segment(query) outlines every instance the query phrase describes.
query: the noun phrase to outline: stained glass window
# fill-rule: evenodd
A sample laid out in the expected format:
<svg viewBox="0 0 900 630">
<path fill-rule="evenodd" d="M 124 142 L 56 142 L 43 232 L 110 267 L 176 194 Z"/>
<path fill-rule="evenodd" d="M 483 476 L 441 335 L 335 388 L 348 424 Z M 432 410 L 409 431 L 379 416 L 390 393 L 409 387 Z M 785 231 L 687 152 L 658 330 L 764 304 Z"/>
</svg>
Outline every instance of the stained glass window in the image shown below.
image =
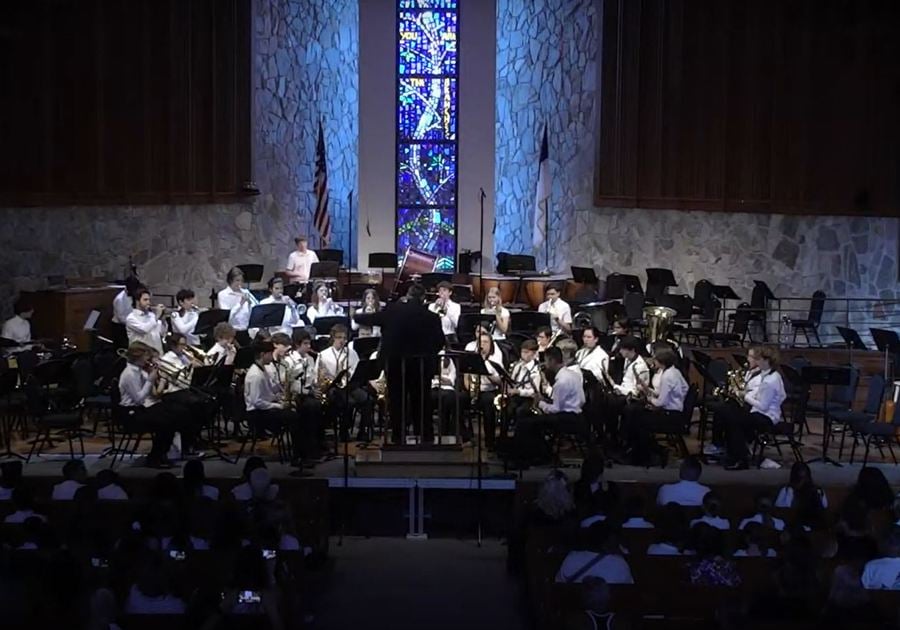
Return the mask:
<svg viewBox="0 0 900 630">
<path fill-rule="evenodd" d="M 397 181 L 396 185 L 397 249 L 401 257 L 409 246 L 438 256 L 437 269 L 450 271 L 455 267 L 456 245 L 457 189 L 458 25 L 458 0 L 398 0 L 397 26 L 398 30 L 397 73 Z"/>
</svg>

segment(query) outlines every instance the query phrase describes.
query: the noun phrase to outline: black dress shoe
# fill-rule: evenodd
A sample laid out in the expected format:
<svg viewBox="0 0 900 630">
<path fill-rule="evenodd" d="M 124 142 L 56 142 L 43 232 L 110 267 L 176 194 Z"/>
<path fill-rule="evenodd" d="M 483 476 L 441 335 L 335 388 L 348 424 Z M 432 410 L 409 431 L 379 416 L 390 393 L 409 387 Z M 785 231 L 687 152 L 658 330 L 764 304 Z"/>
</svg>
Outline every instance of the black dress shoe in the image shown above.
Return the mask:
<svg viewBox="0 0 900 630">
<path fill-rule="evenodd" d="M 745 470 L 749 469 L 749 463 L 745 460 L 740 460 L 727 463 L 723 469 L 731 471 Z"/>
</svg>

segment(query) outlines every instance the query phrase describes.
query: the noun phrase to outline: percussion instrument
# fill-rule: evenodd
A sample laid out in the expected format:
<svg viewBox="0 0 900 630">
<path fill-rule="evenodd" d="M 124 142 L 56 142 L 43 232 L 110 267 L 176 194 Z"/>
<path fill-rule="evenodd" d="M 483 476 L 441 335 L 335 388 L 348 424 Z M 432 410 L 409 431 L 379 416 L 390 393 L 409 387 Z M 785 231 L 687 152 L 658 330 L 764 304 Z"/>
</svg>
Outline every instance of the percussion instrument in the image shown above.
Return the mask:
<svg viewBox="0 0 900 630">
<path fill-rule="evenodd" d="M 408 247 L 404 255 L 398 274 L 397 281 L 402 282 L 411 279 L 414 274 L 422 275 L 421 274 L 433 272 L 438 256 L 426 252 Z"/>
<path fill-rule="evenodd" d="M 530 276 L 523 278 L 524 294 L 525 301 L 532 307 L 536 309 L 539 305 L 545 301 L 545 293 L 548 286 L 552 284 L 560 288 L 561 293 L 569 278 L 564 275 L 554 275 L 552 276 Z"/>
<path fill-rule="evenodd" d="M 483 302 L 485 296 L 490 288 L 498 288 L 504 306 L 514 302 L 519 282 L 519 278 L 494 274 L 490 275 L 476 276 L 472 275 L 472 283 L 473 299 L 478 302 Z"/>
</svg>

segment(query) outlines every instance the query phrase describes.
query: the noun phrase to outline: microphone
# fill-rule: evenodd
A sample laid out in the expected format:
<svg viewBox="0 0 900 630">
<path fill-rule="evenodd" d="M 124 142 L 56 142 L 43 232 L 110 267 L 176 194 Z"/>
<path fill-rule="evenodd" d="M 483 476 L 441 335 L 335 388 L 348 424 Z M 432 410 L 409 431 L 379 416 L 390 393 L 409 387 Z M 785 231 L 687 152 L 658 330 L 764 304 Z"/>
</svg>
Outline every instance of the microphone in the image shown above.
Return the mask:
<svg viewBox="0 0 900 630">
<path fill-rule="evenodd" d="M 480 196 L 482 199 L 486 198 L 486 194 L 483 188 L 480 187 Z"/>
</svg>

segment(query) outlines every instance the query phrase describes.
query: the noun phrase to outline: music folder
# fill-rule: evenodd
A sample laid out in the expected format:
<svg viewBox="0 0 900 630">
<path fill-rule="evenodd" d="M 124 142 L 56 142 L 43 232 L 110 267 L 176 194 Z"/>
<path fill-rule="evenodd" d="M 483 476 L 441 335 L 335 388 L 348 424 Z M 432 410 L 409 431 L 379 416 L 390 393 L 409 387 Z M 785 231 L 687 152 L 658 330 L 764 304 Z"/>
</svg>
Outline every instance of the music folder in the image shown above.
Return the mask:
<svg viewBox="0 0 900 630">
<path fill-rule="evenodd" d="M 358 362 L 348 385 L 357 385 L 361 386 L 371 381 L 378 379 L 382 371 L 382 367 L 377 359 L 365 359 Z"/>
<path fill-rule="evenodd" d="M 841 326 L 836 326 L 836 328 L 840 334 L 848 348 L 859 350 L 867 350 L 867 347 L 860 337 L 857 331 L 853 329 Z"/>
<path fill-rule="evenodd" d="M 230 314 L 229 310 L 223 309 L 210 309 L 199 313 L 197 323 L 195 327 L 194 334 L 198 335 L 203 335 L 211 333 L 217 324 L 223 322 L 227 322 Z"/>
<path fill-rule="evenodd" d="M 262 328 L 279 327 L 283 324 L 286 305 L 283 303 L 274 303 L 254 306 L 251 310 L 249 324 L 249 328 Z"/>
</svg>

